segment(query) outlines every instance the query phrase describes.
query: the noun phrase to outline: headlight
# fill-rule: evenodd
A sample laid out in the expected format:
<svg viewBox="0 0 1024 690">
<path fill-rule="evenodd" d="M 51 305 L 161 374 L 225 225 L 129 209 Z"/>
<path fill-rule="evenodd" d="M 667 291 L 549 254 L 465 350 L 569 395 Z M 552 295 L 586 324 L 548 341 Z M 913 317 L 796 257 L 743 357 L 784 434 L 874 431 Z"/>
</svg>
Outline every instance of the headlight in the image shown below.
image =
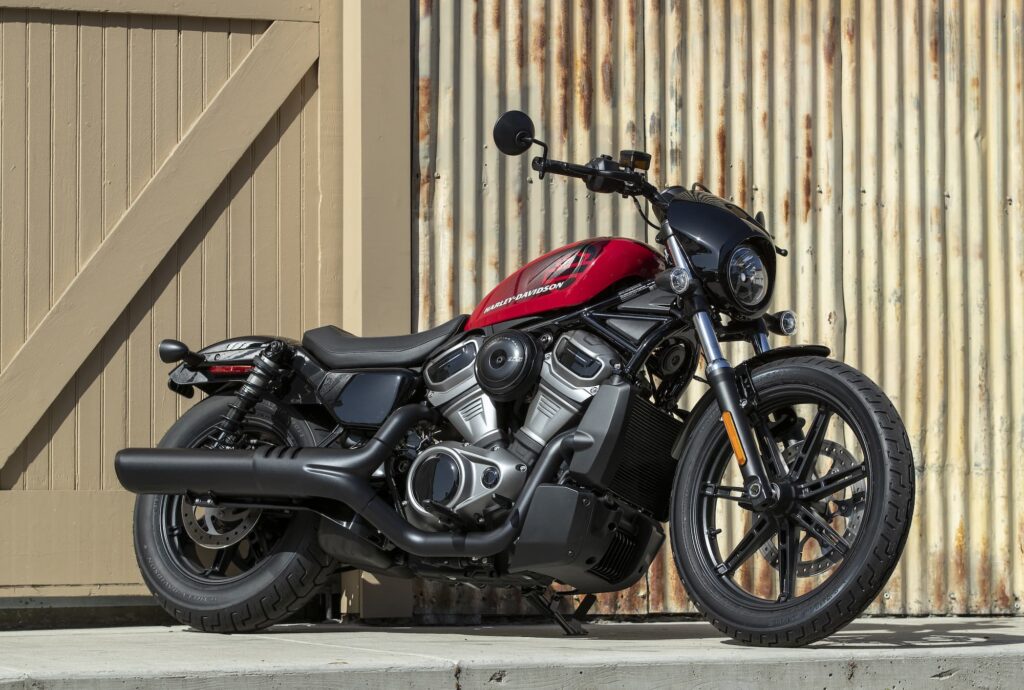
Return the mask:
<svg viewBox="0 0 1024 690">
<path fill-rule="evenodd" d="M 756 251 L 748 246 L 739 246 L 731 255 L 728 265 L 728 281 L 732 295 L 742 307 L 753 308 L 759 306 L 764 300 L 768 293 L 769 287 L 769 276 L 763 261 Z"/>
</svg>

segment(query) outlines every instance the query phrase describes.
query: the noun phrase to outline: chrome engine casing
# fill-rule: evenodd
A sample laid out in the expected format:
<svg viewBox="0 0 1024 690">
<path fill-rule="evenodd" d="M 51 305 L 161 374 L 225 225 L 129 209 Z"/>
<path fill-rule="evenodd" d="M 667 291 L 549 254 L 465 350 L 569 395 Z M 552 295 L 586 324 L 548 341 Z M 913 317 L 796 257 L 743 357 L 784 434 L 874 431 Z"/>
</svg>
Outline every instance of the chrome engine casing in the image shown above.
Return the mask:
<svg viewBox="0 0 1024 690">
<path fill-rule="evenodd" d="M 406 480 L 406 500 L 407 516 L 411 522 L 424 529 L 441 530 L 450 527 L 450 522 L 424 506 L 423 500 L 430 499 L 457 516 L 465 526 L 473 525 L 482 526 L 494 520 L 503 518 L 513 502 L 517 500 L 527 475 L 527 467 L 520 458 L 500 447 L 490 450 L 452 441 L 444 441 L 431 446 L 421 452 L 410 467 Z M 430 471 L 432 463 L 449 459 L 458 470 L 454 477 L 449 474 L 438 480 L 437 476 L 421 477 L 422 473 Z M 428 490 L 432 496 L 423 496 Z"/>
<path fill-rule="evenodd" d="M 498 411 L 494 402 L 478 385 L 475 372 L 475 359 L 484 337 L 473 337 L 459 343 L 441 353 L 423 368 L 427 391 L 427 400 L 441 411 L 462 437 L 472 445 L 488 446 L 503 440 L 503 434 L 499 424 Z M 452 368 L 445 369 L 445 362 L 452 362 Z"/>
<path fill-rule="evenodd" d="M 515 433 L 515 444 L 508 450 L 497 403 L 478 385 L 475 363 L 484 337 L 470 337 L 438 354 L 423 369 L 428 401 L 439 409 L 466 443 L 443 441 L 421 451 L 411 465 L 405 479 L 407 518 L 421 528 L 436 530 L 448 529 L 456 520 L 464 526 L 483 525 L 506 514 L 513 503 L 517 501 L 527 474 L 527 464 L 555 435 L 572 423 L 598 388 L 613 372 L 619 356 L 602 338 L 580 329 L 562 334 L 543 358 L 540 375 L 521 427 Z M 434 503 L 434 510 L 422 503 L 426 499 Z"/>
<path fill-rule="evenodd" d="M 583 405 L 597 392 L 597 387 L 614 372 L 613 366 L 618 357 L 616 352 L 600 337 L 582 330 L 565 332 L 559 337 L 551 351 L 545 355 L 538 388 L 530 405 L 520 433 L 526 435 L 532 441 L 542 447 L 578 415 Z M 589 360 L 585 366 L 577 366 Z"/>
</svg>

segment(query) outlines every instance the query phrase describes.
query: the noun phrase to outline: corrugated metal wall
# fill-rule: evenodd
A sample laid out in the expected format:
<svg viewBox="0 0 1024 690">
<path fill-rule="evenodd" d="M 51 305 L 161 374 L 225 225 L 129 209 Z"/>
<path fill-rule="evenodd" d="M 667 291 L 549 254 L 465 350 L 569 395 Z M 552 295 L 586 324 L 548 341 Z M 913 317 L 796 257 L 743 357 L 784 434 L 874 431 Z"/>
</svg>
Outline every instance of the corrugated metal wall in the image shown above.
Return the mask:
<svg viewBox="0 0 1024 690">
<path fill-rule="evenodd" d="M 528 178 L 528 157 L 500 157 L 489 138 L 496 115 L 514 107 L 532 114 L 554 157 L 582 162 L 594 155 L 637 146 L 654 154 L 652 177 L 658 184 L 700 182 L 751 210 L 763 209 L 780 245 L 789 248 L 774 304 L 799 312 L 801 342 L 825 342 L 843 359 L 866 372 L 889 392 L 906 421 L 917 458 L 918 502 L 913 532 L 901 565 L 872 611 L 892 613 L 1019 613 L 1024 587 L 1024 234 L 1023 122 L 1024 2 L 921 0 L 917 2 L 663 1 L 422 0 L 418 13 L 418 321 L 424 327 L 470 309 L 502 276 L 543 251 L 577 238 L 610 233 L 644 238 L 646 231 L 627 201 L 591 195 L 573 180 Z M 622 595 L 604 597 L 599 608 L 605 614 L 690 611 L 669 556 L 664 552 L 647 580 Z M 497 591 L 481 594 L 424 584 L 417 607 L 429 619 L 449 612 L 525 612 L 520 601 Z"/>
<path fill-rule="evenodd" d="M 0 369 L 4 368 L 35 327 L 265 30 L 266 22 L 188 17 L 73 13 L 0 9 L 0 248 Z M 232 335 L 263 332 L 295 337 L 321 322 L 318 271 L 301 269 L 316 262 L 320 248 L 317 79 L 313 68 L 274 117 L 18 451 L 0 468 L 0 490 L 95 492 L 120 489 L 112 468 L 113 452 L 127 445 L 153 445 L 189 403 L 166 388 L 167 366 L 155 359 L 155 344 L 164 337 L 179 337 L 194 347 Z M 75 564 L 61 566 L 60 572 L 34 573 L 32 584 L 119 583 L 140 581 L 127 540 L 107 569 L 95 575 L 76 572 Z M 128 528 L 110 531 L 94 529 L 88 548 L 112 551 L 111 535 L 119 545 Z M 0 586 L 26 583 L 16 577 Z"/>
</svg>

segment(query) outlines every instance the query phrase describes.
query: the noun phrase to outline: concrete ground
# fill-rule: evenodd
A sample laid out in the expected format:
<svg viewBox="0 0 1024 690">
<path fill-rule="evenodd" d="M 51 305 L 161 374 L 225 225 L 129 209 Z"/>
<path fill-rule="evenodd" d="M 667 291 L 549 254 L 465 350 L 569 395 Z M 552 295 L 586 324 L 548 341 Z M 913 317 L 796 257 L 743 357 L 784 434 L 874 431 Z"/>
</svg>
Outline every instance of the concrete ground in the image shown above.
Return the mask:
<svg viewBox="0 0 1024 690">
<path fill-rule="evenodd" d="M 457 628 L 283 625 L 261 634 L 224 636 L 204 634 L 179 627 L 151 627 L 15 632 L 0 632 L 0 688 L 246 688 L 505 688 L 678 687 L 899 688 L 1024 687 L 1024 619 L 917 618 L 913 619 L 862 618 L 830 639 L 799 650 L 741 647 L 703 622 L 589 624 L 590 636 L 566 639 L 555 626 L 490 626 Z"/>
</svg>

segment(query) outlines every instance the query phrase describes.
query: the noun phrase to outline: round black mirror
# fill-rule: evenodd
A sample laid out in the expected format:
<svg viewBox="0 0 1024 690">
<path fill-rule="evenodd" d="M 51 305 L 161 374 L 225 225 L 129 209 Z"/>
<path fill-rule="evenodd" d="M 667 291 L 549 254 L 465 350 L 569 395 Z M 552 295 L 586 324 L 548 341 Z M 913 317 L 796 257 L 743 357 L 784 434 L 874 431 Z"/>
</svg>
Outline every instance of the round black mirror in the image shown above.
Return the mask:
<svg viewBox="0 0 1024 690">
<path fill-rule="evenodd" d="M 519 155 L 527 151 L 533 142 L 535 131 L 534 125 L 529 116 L 520 111 L 513 110 L 505 113 L 498 118 L 493 129 L 493 138 L 498 149 L 503 153 L 510 156 Z"/>
</svg>

